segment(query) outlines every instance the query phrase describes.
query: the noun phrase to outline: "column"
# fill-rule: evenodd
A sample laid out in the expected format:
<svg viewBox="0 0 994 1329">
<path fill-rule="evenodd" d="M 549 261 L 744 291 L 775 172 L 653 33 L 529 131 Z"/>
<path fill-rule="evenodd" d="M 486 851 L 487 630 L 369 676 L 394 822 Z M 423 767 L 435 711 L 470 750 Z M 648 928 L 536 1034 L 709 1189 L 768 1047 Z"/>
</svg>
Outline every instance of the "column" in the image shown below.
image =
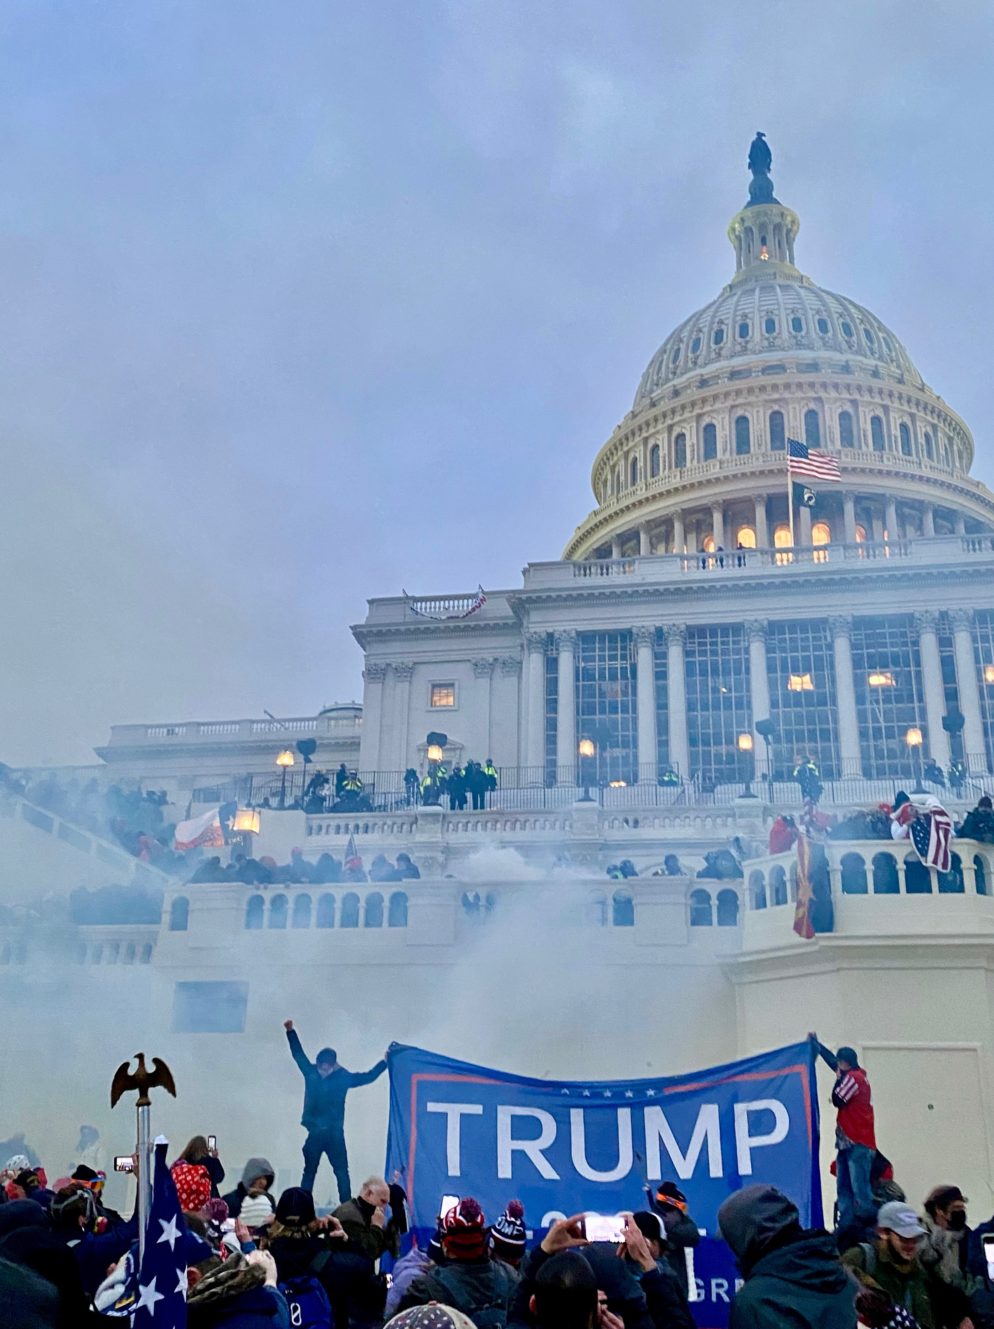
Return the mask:
<svg viewBox="0 0 994 1329">
<path fill-rule="evenodd" d="M 960 710 L 965 718 L 962 736 L 968 769 L 986 769 L 988 765 L 981 713 L 979 687 L 973 640 L 973 617 L 971 609 L 958 608 L 949 612 L 954 632 L 954 650 Z"/>
<path fill-rule="evenodd" d="M 686 782 L 691 778 L 686 703 L 685 658 L 686 624 L 672 623 L 666 626 L 667 653 L 667 702 L 669 737 L 669 762 Z"/>
<path fill-rule="evenodd" d="M 844 541 L 847 544 L 856 544 L 855 493 L 846 490 L 843 494 Z"/>
<path fill-rule="evenodd" d="M 638 526 L 639 546 L 639 556 L 647 556 L 652 554 L 651 542 L 647 523 L 643 523 Z"/>
<path fill-rule="evenodd" d="M 961 536 L 965 534 L 965 519 L 963 513 L 955 512 L 953 523 L 954 534 Z"/>
<path fill-rule="evenodd" d="M 893 497 L 887 497 L 885 507 L 885 519 L 888 541 L 895 541 L 899 538 L 896 502 Z"/>
<path fill-rule="evenodd" d="M 656 629 L 650 626 L 636 627 L 633 633 L 637 649 L 637 753 L 639 780 L 654 783 L 658 776 L 655 675 L 655 647 Z"/>
<path fill-rule="evenodd" d="M 923 506 L 923 522 L 922 527 L 924 536 L 929 538 L 934 537 L 935 533 L 934 518 L 934 509 L 932 503 L 925 503 Z"/>
<path fill-rule="evenodd" d="M 685 541 L 684 522 L 682 513 L 676 513 L 673 517 L 673 539 L 674 553 L 681 554 L 685 551 Z"/>
<path fill-rule="evenodd" d="M 716 550 L 719 546 L 726 548 L 724 514 L 723 503 L 716 503 L 712 505 L 712 532 Z"/>
<path fill-rule="evenodd" d="M 396 755 L 394 768 L 402 772 L 411 764 L 409 745 L 409 721 L 411 682 L 414 668 L 413 662 L 395 662 L 390 665 L 395 678 L 395 718 L 396 728 L 395 751 Z"/>
<path fill-rule="evenodd" d="M 852 621 L 849 616 L 834 616 L 829 619 L 829 627 L 833 637 L 834 665 L 839 738 L 839 753 L 842 776 L 862 776 L 861 755 L 855 693 L 851 641 Z"/>
<path fill-rule="evenodd" d="M 499 659 L 499 681 L 495 679 L 491 686 L 491 755 L 498 767 L 517 767 L 523 760 L 523 740 L 525 717 L 525 709 L 520 682 L 522 671 L 522 660 L 520 655 L 507 655 Z"/>
<path fill-rule="evenodd" d="M 528 632 L 526 636 L 527 656 L 527 711 L 525 741 L 525 783 L 543 783 L 545 759 L 545 659 L 546 633 Z"/>
<path fill-rule="evenodd" d="M 556 746 L 557 783 L 575 784 L 578 755 L 577 748 L 575 669 L 575 650 L 577 634 L 574 629 L 557 632 L 558 661 L 557 741 Z"/>
<path fill-rule="evenodd" d="M 364 671 L 363 722 L 361 729 L 361 746 L 360 765 L 363 770 L 376 772 L 382 768 L 381 745 L 384 692 L 383 684 L 387 669 L 384 663 L 367 662 Z"/>
<path fill-rule="evenodd" d="M 479 681 L 477 695 L 474 700 L 477 715 L 483 719 L 485 726 L 482 736 L 484 741 L 482 746 L 486 748 L 486 753 L 481 752 L 477 759 L 482 761 L 486 755 L 491 755 L 493 747 L 492 726 L 492 678 L 497 661 L 493 657 L 473 660 L 474 675 Z"/>
<path fill-rule="evenodd" d="M 616 535 L 611 538 L 611 555 L 612 559 L 617 559 L 621 557 L 621 541 L 620 536 Z"/>
<path fill-rule="evenodd" d="M 928 735 L 928 745 L 927 752 L 943 769 L 947 769 L 950 761 L 949 735 L 942 726 L 942 720 L 945 713 L 945 700 L 937 633 L 937 614 L 934 610 L 914 614 L 915 625 L 918 631 L 923 678 L 923 687 Z"/>
<path fill-rule="evenodd" d="M 769 537 L 767 515 L 767 502 L 766 495 L 754 497 L 754 508 L 755 514 L 754 521 L 757 549 L 764 549 L 769 547 Z"/>
<path fill-rule="evenodd" d="M 750 620 L 745 623 L 749 643 L 750 693 L 752 717 L 753 751 L 757 778 L 764 773 L 761 768 L 766 764 L 764 759 L 767 749 L 767 742 L 756 730 L 757 721 L 770 719 L 770 702 L 766 638 L 767 624 L 761 620 Z"/>
<path fill-rule="evenodd" d="M 812 513 L 810 507 L 802 505 L 799 509 L 799 524 L 796 539 L 799 546 L 803 548 L 812 548 Z"/>
</svg>

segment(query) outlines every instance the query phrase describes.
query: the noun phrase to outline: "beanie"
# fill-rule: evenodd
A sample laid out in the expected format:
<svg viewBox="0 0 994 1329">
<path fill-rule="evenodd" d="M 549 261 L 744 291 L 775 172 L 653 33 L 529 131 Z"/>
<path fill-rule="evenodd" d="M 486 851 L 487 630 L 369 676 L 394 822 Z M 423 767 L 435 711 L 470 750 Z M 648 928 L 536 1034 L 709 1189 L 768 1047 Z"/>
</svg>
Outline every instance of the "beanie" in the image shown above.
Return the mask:
<svg viewBox="0 0 994 1329">
<path fill-rule="evenodd" d="M 318 1052 L 316 1058 L 316 1064 L 323 1064 L 321 1063 L 333 1064 L 337 1062 L 337 1054 L 335 1049 L 329 1047 L 325 1047 Z"/>
<path fill-rule="evenodd" d="M 435 1302 L 413 1306 L 395 1316 L 387 1322 L 385 1329 L 475 1329 L 474 1322 L 465 1314 L 458 1309 Z"/>
<path fill-rule="evenodd" d="M 858 1068 L 859 1064 L 858 1055 L 853 1047 L 843 1046 L 838 1049 L 836 1056 L 837 1061 L 843 1061 L 853 1068 Z"/>
<path fill-rule="evenodd" d="M 512 1200 L 508 1204 L 504 1212 L 495 1222 L 492 1229 L 492 1235 L 495 1246 L 501 1245 L 508 1248 L 515 1254 L 523 1252 L 526 1244 L 526 1233 L 523 1206 L 519 1200 Z"/>
<path fill-rule="evenodd" d="M 85 1164 L 80 1164 L 72 1174 L 72 1180 L 91 1183 L 100 1179 L 100 1174 Z"/>
<path fill-rule="evenodd" d="M 209 1221 L 218 1225 L 222 1225 L 229 1220 L 229 1208 L 226 1202 L 217 1196 L 209 1200 L 206 1206 L 206 1210 Z"/>
<path fill-rule="evenodd" d="M 685 1210 L 687 1206 L 686 1196 L 673 1181 L 663 1181 L 657 1189 L 655 1199 L 661 1205 L 667 1205 Z"/>
<path fill-rule="evenodd" d="M 293 1223 L 303 1226 L 314 1221 L 316 1216 L 312 1192 L 299 1187 L 290 1187 L 281 1194 L 275 1212 L 276 1220 L 282 1224 Z"/>
<path fill-rule="evenodd" d="M 475 1260 L 483 1257 L 486 1247 L 486 1227 L 483 1213 L 478 1202 L 473 1197 L 465 1197 L 443 1216 L 444 1229 L 443 1248 L 447 1258 L 454 1260 Z"/>
<path fill-rule="evenodd" d="M 242 1222 L 250 1229 L 255 1229 L 265 1226 L 273 1220 L 273 1207 L 269 1197 L 264 1194 L 256 1196 L 249 1196 L 244 1199 L 241 1207 L 239 1216 Z"/>
<path fill-rule="evenodd" d="M 199 1211 L 206 1206 L 211 1197 L 211 1180 L 207 1168 L 200 1164 L 192 1164 L 181 1161 L 173 1165 L 171 1173 L 176 1189 L 181 1209 L 186 1213 Z"/>
</svg>

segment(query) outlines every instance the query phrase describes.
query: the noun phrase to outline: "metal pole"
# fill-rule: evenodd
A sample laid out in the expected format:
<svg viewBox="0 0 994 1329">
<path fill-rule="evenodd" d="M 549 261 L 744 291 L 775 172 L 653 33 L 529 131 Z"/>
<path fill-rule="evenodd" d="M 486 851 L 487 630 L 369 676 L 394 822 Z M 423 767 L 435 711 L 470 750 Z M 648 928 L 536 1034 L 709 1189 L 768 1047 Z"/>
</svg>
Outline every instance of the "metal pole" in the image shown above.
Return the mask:
<svg viewBox="0 0 994 1329">
<path fill-rule="evenodd" d="M 146 1233 L 152 1198 L 152 1161 L 150 1115 L 150 1106 L 146 1104 L 137 1106 L 138 1199 L 138 1206 L 140 1263 L 144 1256 Z"/>
</svg>

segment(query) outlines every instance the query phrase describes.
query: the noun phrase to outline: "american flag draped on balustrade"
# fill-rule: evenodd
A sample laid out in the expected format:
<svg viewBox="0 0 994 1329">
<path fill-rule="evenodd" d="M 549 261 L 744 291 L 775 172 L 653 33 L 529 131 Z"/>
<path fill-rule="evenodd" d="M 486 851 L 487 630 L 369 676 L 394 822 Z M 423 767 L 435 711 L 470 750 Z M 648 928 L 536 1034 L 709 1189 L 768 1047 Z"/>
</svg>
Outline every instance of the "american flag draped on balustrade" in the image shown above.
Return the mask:
<svg viewBox="0 0 994 1329">
<path fill-rule="evenodd" d="M 815 480 L 841 480 L 841 475 L 837 459 L 826 453 L 810 447 L 804 443 L 794 439 L 787 439 L 788 475 Z"/>
</svg>

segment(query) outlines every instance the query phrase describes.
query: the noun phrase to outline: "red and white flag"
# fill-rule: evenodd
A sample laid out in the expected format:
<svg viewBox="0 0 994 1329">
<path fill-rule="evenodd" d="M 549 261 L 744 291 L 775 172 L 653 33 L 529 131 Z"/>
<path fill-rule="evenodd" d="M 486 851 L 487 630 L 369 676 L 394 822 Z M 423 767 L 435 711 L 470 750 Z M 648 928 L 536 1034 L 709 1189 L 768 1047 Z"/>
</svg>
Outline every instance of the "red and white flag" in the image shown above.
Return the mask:
<svg viewBox="0 0 994 1329">
<path fill-rule="evenodd" d="M 812 939 L 816 936 L 810 915 L 810 910 L 813 894 L 810 878 L 811 854 L 811 840 L 807 834 L 802 833 L 798 836 L 796 844 L 797 856 L 797 893 L 793 929 L 802 939 Z"/>
<path fill-rule="evenodd" d="M 940 873 L 948 873 L 951 867 L 951 840 L 953 827 L 950 815 L 936 800 L 930 800 L 932 805 L 915 817 L 910 826 L 910 837 L 919 858 L 926 867 L 934 868 Z"/>
<path fill-rule="evenodd" d="M 344 870 L 363 870 L 363 860 L 357 849 L 354 835 L 350 833 L 347 843 L 344 858 Z"/>
<path fill-rule="evenodd" d="M 220 819 L 220 807 L 214 807 L 198 817 L 178 822 L 175 829 L 175 848 L 179 851 L 187 851 L 197 847 L 220 847 L 224 845 L 224 837 Z"/>
</svg>

